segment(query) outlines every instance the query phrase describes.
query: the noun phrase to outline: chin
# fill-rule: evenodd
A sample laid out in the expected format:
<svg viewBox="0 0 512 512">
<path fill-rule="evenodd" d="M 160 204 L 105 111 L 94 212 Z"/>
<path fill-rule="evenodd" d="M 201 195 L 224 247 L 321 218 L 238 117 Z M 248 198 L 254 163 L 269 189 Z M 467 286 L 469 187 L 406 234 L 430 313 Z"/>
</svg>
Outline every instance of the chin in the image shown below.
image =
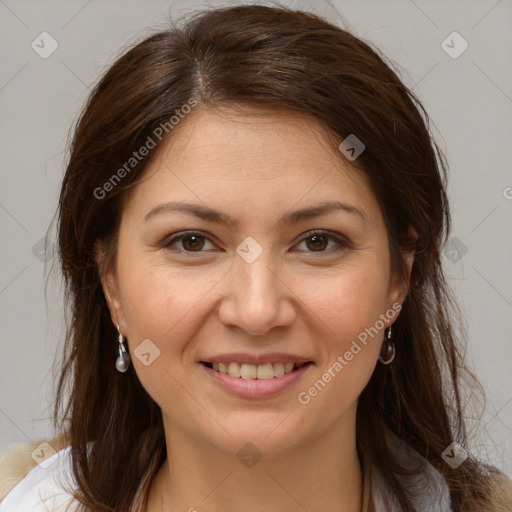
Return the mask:
<svg viewBox="0 0 512 512">
<path fill-rule="evenodd" d="M 205 434 L 209 436 L 210 442 L 219 449 L 228 453 L 237 454 L 240 450 L 260 452 L 267 458 L 281 455 L 303 443 L 306 438 L 310 438 L 312 434 L 308 435 L 304 428 L 304 423 L 298 420 L 298 415 L 288 412 L 261 413 L 255 412 L 251 414 L 244 412 L 240 414 L 240 421 L 238 421 L 236 413 L 230 416 L 230 421 L 222 424 L 226 431 L 220 428 L 221 435 L 211 438 L 212 430 L 208 430 Z M 220 429 L 215 429 L 217 434 Z"/>
</svg>

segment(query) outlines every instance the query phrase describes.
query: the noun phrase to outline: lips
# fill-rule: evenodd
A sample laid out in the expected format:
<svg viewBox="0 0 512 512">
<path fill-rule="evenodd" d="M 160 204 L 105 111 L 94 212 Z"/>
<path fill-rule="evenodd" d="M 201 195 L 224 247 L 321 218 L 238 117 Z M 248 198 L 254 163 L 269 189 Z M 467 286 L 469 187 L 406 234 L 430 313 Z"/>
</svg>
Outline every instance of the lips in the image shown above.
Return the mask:
<svg viewBox="0 0 512 512">
<path fill-rule="evenodd" d="M 244 363 L 240 364 L 232 361 L 228 364 L 224 363 L 213 363 L 206 361 L 201 361 L 198 365 L 210 381 L 232 395 L 248 399 L 268 399 L 281 394 L 295 386 L 315 364 L 311 361 L 296 363 L 288 361 L 288 368 L 293 365 L 291 371 L 283 372 L 285 363 L 264 363 L 260 365 L 255 365 Z M 230 372 L 224 373 L 221 368 Z M 218 369 L 214 370 L 214 364 Z"/>
</svg>

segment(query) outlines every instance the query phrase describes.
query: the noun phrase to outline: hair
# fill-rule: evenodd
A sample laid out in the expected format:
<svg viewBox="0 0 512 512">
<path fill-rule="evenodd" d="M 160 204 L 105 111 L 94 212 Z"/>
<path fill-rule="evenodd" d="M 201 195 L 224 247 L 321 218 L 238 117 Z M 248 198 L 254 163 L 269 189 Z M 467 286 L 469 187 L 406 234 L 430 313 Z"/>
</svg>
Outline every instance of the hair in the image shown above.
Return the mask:
<svg viewBox="0 0 512 512">
<path fill-rule="evenodd" d="M 359 399 L 357 414 L 357 449 L 364 475 L 371 475 L 372 468 L 379 470 L 404 512 L 414 512 L 414 497 L 399 478 L 423 468 L 404 468 L 382 434 L 388 430 L 410 445 L 442 474 L 449 488 L 453 510 L 466 512 L 506 510 L 506 498 L 497 485 L 502 473 L 470 457 L 455 470 L 443 461 L 442 452 L 454 441 L 469 450 L 463 411 L 462 380 L 468 380 L 472 390 L 482 390 L 466 366 L 454 322 L 458 310 L 442 271 L 441 251 L 450 230 L 450 214 L 446 191 L 447 161 L 432 137 L 428 115 L 415 95 L 404 85 L 379 51 L 359 38 L 313 14 L 277 6 L 243 5 L 197 12 L 183 23 L 153 34 L 120 56 L 96 84 L 75 126 L 58 208 L 58 245 L 68 307 L 63 364 L 56 391 L 55 424 L 70 441 L 73 474 L 78 485 L 74 496 L 86 510 L 108 511 L 140 510 L 152 479 L 167 456 L 161 410 L 141 385 L 132 365 L 124 375 L 116 371 L 117 332 L 113 324 L 100 280 L 105 271 L 115 268 L 117 237 L 125 198 L 141 176 L 155 151 L 127 170 L 125 163 L 151 138 L 158 148 L 166 139 L 153 137 L 160 127 L 194 100 L 197 110 L 242 106 L 268 111 L 284 110 L 304 114 L 324 128 L 333 147 L 354 133 L 367 148 L 351 165 L 366 177 L 380 205 L 388 231 L 392 276 L 400 282 L 409 279 L 403 254 L 415 253 L 407 296 L 392 331 L 398 355 L 391 366 L 378 365 Z M 99 240 L 106 251 L 99 261 L 96 245 Z M 409 226 L 414 228 L 418 238 L 410 236 Z"/>
</svg>

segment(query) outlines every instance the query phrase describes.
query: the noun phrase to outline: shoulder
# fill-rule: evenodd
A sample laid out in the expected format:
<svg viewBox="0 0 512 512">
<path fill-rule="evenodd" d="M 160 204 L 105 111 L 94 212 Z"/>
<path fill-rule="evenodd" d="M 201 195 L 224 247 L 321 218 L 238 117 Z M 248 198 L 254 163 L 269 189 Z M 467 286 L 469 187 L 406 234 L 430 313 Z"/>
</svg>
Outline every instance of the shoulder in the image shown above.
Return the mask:
<svg viewBox="0 0 512 512">
<path fill-rule="evenodd" d="M 429 462 L 424 459 L 411 447 L 389 431 L 387 435 L 388 442 L 395 456 L 404 468 L 421 469 L 415 476 L 395 475 L 401 484 L 410 494 L 413 499 L 413 504 L 417 512 L 452 512 L 449 487 L 444 478 Z M 373 480 L 373 488 L 374 504 L 376 512 L 392 510 L 399 510 L 398 506 L 393 495 L 387 487 L 384 478 L 378 470 L 374 469 Z"/>
<path fill-rule="evenodd" d="M 46 441 L 34 441 L 27 443 L 17 443 L 11 446 L 9 452 L 0 458 L 0 512 L 38 512 L 43 509 L 53 512 L 75 511 L 78 504 L 71 494 L 75 487 L 71 467 L 70 447 L 66 446 L 62 437 Z"/>
<path fill-rule="evenodd" d="M 441 473 L 411 447 L 402 440 L 388 432 L 387 437 L 393 452 L 404 468 L 422 468 L 415 476 L 396 475 L 401 484 L 413 496 L 413 504 L 417 512 L 452 512 L 449 486 Z M 510 512 L 512 508 L 512 482 L 508 476 L 496 470 L 493 474 L 487 473 L 487 485 L 493 500 L 492 505 L 478 507 L 479 512 Z M 373 491 L 375 512 L 384 512 L 398 510 L 394 497 L 386 485 L 382 474 L 374 467 L 373 478 Z"/>
</svg>

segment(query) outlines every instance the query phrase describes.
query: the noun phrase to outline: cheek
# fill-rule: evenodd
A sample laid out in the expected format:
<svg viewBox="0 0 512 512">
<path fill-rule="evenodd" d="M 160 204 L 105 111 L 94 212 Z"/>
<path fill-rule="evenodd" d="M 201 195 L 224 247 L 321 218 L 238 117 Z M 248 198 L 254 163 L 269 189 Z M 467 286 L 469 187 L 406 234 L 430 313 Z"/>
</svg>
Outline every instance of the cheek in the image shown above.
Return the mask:
<svg viewBox="0 0 512 512">
<path fill-rule="evenodd" d="M 321 357 L 319 367 L 310 382 L 305 382 L 297 398 L 301 406 L 311 407 L 311 411 L 317 411 L 328 424 L 357 403 L 357 398 L 368 382 L 374 370 L 383 338 L 383 324 L 381 315 L 386 315 L 387 271 L 376 263 L 340 271 L 337 276 L 318 284 L 315 292 L 307 292 L 304 287 L 305 302 L 315 314 L 317 326 L 322 330 L 316 333 L 316 342 Z"/>
<path fill-rule="evenodd" d="M 161 263 L 153 264 L 150 258 L 131 258 L 126 257 L 125 264 L 119 262 L 121 288 L 123 305 L 123 309 L 131 335 L 136 338 L 153 336 L 157 343 L 163 344 L 169 339 L 183 336 L 183 330 L 190 322 L 189 316 L 198 308 L 208 292 L 218 280 L 212 273 L 206 273 L 197 268 L 179 269 Z M 172 334 L 176 330 L 176 337 Z"/>
<path fill-rule="evenodd" d="M 372 259 L 369 264 L 340 268 L 338 272 L 334 272 L 322 279 L 304 279 L 299 281 L 300 290 L 298 293 L 308 307 L 324 325 L 329 338 L 337 343 L 340 349 L 347 343 L 350 345 L 350 340 L 356 339 L 359 334 L 375 324 L 381 314 L 384 314 L 387 306 L 388 274 L 384 267 Z"/>
<path fill-rule="evenodd" d="M 128 329 L 127 338 L 133 366 L 142 385 L 152 398 L 164 409 L 171 410 L 173 418 L 190 414 L 187 394 L 183 390 L 187 388 L 189 361 L 185 361 L 183 354 L 187 347 L 187 343 L 197 335 L 199 324 L 197 319 L 204 304 L 203 300 L 216 281 L 209 276 L 207 278 L 199 272 L 181 272 L 164 265 L 153 265 L 127 258 L 129 265 L 118 264 L 123 308 Z M 170 406 L 169 397 L 174 397 Z"/>
</svg>

